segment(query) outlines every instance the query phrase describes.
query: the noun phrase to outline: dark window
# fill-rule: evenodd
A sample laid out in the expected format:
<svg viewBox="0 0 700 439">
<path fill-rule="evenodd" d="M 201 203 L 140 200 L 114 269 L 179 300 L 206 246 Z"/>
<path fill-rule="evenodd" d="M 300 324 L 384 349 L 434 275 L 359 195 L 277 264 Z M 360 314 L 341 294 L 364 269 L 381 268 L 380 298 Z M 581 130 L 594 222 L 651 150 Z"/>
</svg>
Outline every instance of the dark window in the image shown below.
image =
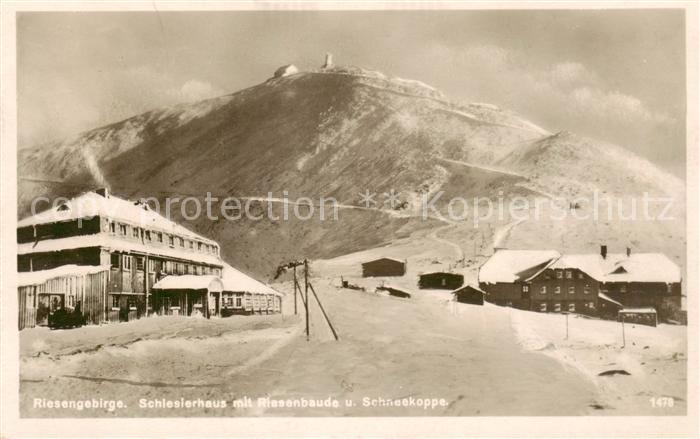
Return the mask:
<svg viewBox="0 0 700 439">
<path fill-rule="evenodd" d="M 127 226 L 124 224 L 119 224 L 119 231 L 121 235 L 127 235 Z"/>
<path fill-rule="evenodd" d="M 203 243 L 199 242 L 198 241 L 197 246 L 198 251 L 201 251 L 202 249 L 202 244 Z"/>
<path fill-rule="evenodd" d="M 168 235 L 168 242 L 170 246 L 174 246 L 174 236 L 170 235 Z"/>
<path fill-rule="evenodd" d="M 156 235 L 156 237 L 157 241 L 162 243 L 163 241 L 163 234 L 161 232 L 157 232 Z"/>
<path fill-rule="evenodd" d="M 185 245 L 184 239 L 179 237 L 178 239 L 179 241 L 179 245 L 180 247 L 184 247 Z"/>
<path fill-rule="evenodd" d="M 194 249 L 194 241 L 189 241 L 189 247 L 190 249 Z"/>
<path fill-rule="evenodd" d="M 144 268 L 144 258 L 142 257 L 136 257 L 136 269 L 142 271 Z"/>
<path fill-rule="evenodd" d="M 135 227 L 132 227 L 132 236 L 136 238 L 139 238 L 139 228 Z"/>
<path fill-rule="evenodd" d="M 116 233 L 116 224 L 114 222 L 110 222 L 109 225 L 109 229 L 110 233 Z"/>
<path fill-rule="evenodd" d="M 123 258 L 123 268 L 126 272 L 127 271 L 131 270 L 132 264 L 132 257 L 127 255 L 126 254 Z"/>
<path fill-rule="evenodd" d="M 144 232 L 146 240 L 151 241 L 151 231 L 149 230 L 145 230 Z"/>
<path fill-rule="evenodd" d="M 117 295 L 112 295 L 112 307 L 115 308 L 119 308 L 119 296 Z"/>
<path fill-rule="evenodd" d="M 120 266 L 120 255 L 117 253 L 112 253 L 111 256 L 111 264 L 112 268 L 119 268 Z"/>
</svg>

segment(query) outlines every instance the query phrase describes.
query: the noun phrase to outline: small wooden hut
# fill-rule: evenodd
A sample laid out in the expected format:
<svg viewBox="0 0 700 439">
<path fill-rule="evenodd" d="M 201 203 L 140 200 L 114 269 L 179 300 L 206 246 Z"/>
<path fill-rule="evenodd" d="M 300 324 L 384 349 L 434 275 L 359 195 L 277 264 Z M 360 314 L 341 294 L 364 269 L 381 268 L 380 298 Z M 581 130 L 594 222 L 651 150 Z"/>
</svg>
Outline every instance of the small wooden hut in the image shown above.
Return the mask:
<svg viewBox="0 0 700 439">
<path fill-rule="evenodd" d="M 375 260 L 362 263 L 362 277 L 397 277 L 404 276 L 406 272 L 406 262 L 396 259 L 384 257 Z"/>
<path fill-rule="evenodd" d="M 483 305 L 484 301 L 484 296 L 488 294 L 484 291 L 472 285 L 467 285 L 453 291 L 452 293 L 456 301 L 460 303 L 464 303 L 478 305 Z"/>
</svg>

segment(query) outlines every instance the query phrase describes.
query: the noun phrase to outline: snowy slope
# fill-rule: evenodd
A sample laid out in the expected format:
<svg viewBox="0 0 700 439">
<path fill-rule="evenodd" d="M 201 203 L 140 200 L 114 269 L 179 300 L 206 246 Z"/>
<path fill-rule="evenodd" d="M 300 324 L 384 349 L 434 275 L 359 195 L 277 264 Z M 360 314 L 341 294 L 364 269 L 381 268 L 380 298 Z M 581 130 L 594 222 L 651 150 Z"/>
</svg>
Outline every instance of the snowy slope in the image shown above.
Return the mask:
<svg viewBox="0 0 700 439">
<path fill-rule="evenodd" d="M 392 210 L 381 203 L 381 194 L 394 189 L 406 206 L 393 217 L 369 210 L 343 209 L 339 222 L 218 221 L 198 220 L 184 225 L 221 243 L 224 258 L 257 274 L 269 275 L 281 261 L 303 255 L 314 258 L 326 258 L 387 244 L 420 231 L 450 224 L 432 216 L 427 222 L 417 216 L 422 198 L 444 191 L 444 198 L 477 196 L 508 199 L 521 195 L 529 199 L 563 196 L 569 198 L 597 189 L 607 194 L 674 193 L 681 199 L 683 184 L 623 148 L 569 135 L 555 135 L 512 113 L 487 104 L 459 104 L 451 101 L 429 85 L 355 67 L 337 67 L 275 78 L 237 93 L 196 103 L 152 111 L 54 144 L 22 148 L 19 155 L 19 176 L 68 182 L 63 184 L 20 180 L 19 217 L 25 217 L 31 198 L 38 195 L 72 195 L 96 186 L 109 185 L 114 193 L 127 197 L 179 195 L 261 197 L 272 191 L 274 198 L 288 190 L 290 197 L 332 197 L 346 205 L 359 205 L 359 194 L 368 191 L 380 194 L 375 209 Z M 543 222 L 542 227 L 529 221 L 518 223 L 508 231 L 504 245 L 546 239 L 558 241 L 547 248 L 559 248 L 559 241 L 578 242 L 564 239 L 566 230 L 574 230 L 579 239 L 635 241 L 635 247 L 668 253 L 677 259 L 684 253 L 683 220 L 665 225 L 636 225 Z M 452 240 L 473 240 L 473 227 L 458 225 L 450 230 Z M 509 217 L 481 221 L 488 233 L 513 221 Z M 684 205 L 679 201 L 675 211 L 681 219 L 684 215 Z M 580 243 L 582 248 L 564 249 L 584 251 L 593 243 Z M 439 201 L 438 206 L 444 209 L 448 201 Z"/>
</svg>

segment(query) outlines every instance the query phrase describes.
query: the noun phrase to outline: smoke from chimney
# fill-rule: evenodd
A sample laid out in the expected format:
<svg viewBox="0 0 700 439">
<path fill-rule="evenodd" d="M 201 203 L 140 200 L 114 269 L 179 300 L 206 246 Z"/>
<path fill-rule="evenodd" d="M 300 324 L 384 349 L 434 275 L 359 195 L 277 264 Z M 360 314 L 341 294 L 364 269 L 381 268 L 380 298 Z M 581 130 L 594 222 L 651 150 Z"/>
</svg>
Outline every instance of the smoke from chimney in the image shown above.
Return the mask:
<svg viewBox="0 0 700 439">
<path fill-rule="evenodd" d="M 107 188 L 110 187 L 98 164 L 96 159 L 93 154 L 91 149 L 93 145 L 86 145 L 81 151 L 83 156 L 85 160 L 84 162 L 88 170 L 96 183 L 100 186 Z"/>
<path fill-rule="evenodd" d="M 600 248 L 600 253 L 602 258 L 605 259 L 606 259 L 607 253 L 607 246 L 605 245 L 601 245 Z"/>
</svg>

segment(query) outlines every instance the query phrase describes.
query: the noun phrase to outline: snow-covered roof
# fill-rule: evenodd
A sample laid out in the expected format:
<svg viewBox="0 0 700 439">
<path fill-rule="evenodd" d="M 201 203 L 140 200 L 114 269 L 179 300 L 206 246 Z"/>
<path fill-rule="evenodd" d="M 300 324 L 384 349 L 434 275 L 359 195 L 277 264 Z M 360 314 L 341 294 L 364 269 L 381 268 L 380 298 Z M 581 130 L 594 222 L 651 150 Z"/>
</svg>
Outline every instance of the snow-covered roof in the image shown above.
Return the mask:
<svg viewBox="0 0 700 439">
<path fill-rule="evenodd" d="M 481 267 L 478 276 L 479 283 L 510 283 L 521 279 L 521 273 L 525 272 L 547 263 L 561 256 L 557 251 L 551 250 L 516 250 L 500 249 L 493 254 Z"/>
<path fill-rule="evenodd" d="M 224 291 L 239 292 L 246 292 L 264 294 L 273 294 L 278 296 L 282 296 L 282 294 L 263 283 L 245 274 L 224 262 L 223 265 L 223 272 L 222 276 Z"/>
<path fill-rule="evenodd" d="M 573 254 L 563 255 L 548 268 L 559 269 L 574 268 L 582 271 L 600 282 L 654 282 L 673 283 L 682 281 L 680 268 L 662 253 L 633 253 L 629 256 L 625 254 L 608 254 L 604 260 L 600 254 L 590 253 L 592 254 Z"/>
<path fill-rule="evenodd" d="M 83 235 L 66 238 L 43 240 L 37 242 L 18 244 L 18 254 L 27 254 L 47 252 L 89 247 L 101 247 L 119 251 L 137 252 L 164 257 L 174 258 L 220 266 L 223 261 L 216 255 L 178 247 L 147 245 L 140 242 L 105 234 L 96 234 L 92 235 Z"/>
<path fill-rule="evenodd" d="M 195 239 L 212 244 L 217 242 L 197 234 L 152 210 L 145 205 L 136 202 L 123 199 L 110 194 L 104 196 L 92 191 L 77 196 L 60 205 L 18 221 L 18 227 L 52 223 L 83 218 L 88 218 L 98 216 L 112 219 L 152 230 L 156 230 L 188 238 Z"/>
<path fill-rule="evenodd" d="M 605 282 L 655 282 L 674 283 L 681 282 L 681 272 L 680 267 L 673 262 L 665 255 L 661 253 L 632 253 L 628 258 L 626 254 L 616 254 L 608 255 L 606 260 L 610 261 L 605 278 Z"/>
<path fill-rule="evenodd" d="M 37 285 L 42 284 L 51 279 L 67 276 L 81 276 L 105 271 L 110 269 L 110 265 L 94 266 L 64 265 L 52 269 L 27 272 L 19 272 L 17 278 L 17 284 L 20 288 L 22 286 Z"/>
<path fill-rule="evenodd" d="M 480 289 L 479 287 L 472 284 L 468 284 L 460 287 L 450 292 L 450 294 L 455 294 L 461 291 L 469 288 L 479 292 L 484 295 L 488 295 L 488 293 Z"/>
<path fill-rule="evenodd" d="M 390 257 L 381 257 L 376 259 L 362 263 L 362 265 L 370 264 L 376 262 L 384 260 L 388 260 L 403 264 L 405 263 L 405 261 Z"/>
<path fill-rule="evenodd" d="M 433 272 L 421 273 L 420 276 L 434 275 L 439 274 L 444 274 L 460 276 L 464 276 L 463 274 L 450 271 L 431 271 Z"/>
<path fill-rule="evenodd" d="M 605 294 L 601 292 L 599 292 L 598 295 L 598 297 L 602 299 L 617 305 L 621 307 L 623 307 L 623 305 L 619 302 L 611 298 Z"/>
<path fill-rule="evenodd" d="M 160 280 L 153 285 L 153 289 L 173 290 L 190 289 L 195 290 L 206 289 L 209 291 L 219 292 L 223 291 L 223 284 L 220 278 L 214 275 L 169 275 Z"/>
<path fill-rule="evenodd" d="M 652 307 L 646 307 L 644 308 L 625 308 L 620 310 L 619 313 L 629 313 L 648 314 L 656 314 L 657 311 Z"/>
</svg>

